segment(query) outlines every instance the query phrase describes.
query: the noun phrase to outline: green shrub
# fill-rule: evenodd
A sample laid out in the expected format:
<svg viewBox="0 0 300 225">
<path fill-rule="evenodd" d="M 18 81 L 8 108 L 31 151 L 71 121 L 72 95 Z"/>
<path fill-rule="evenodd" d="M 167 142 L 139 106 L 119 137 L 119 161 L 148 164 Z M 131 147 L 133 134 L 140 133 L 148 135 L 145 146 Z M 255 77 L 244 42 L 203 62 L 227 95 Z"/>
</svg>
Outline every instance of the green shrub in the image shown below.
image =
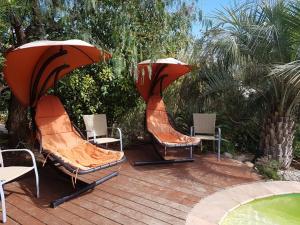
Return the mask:
<svg viewBox="0 0 300 225">
<path fill-rule="evenodd" d="M 126 146 L 133 143 L 141 137 L 145 137 L 145 110 L 146 106 L 143 100 L 139 98 L 139 100 L 136 107 L 130 110 L 120 118 L 118 122 L 118 126 L 122 129 L 123 139 L 123 145 Z"/>
<path fill-rule="evenodd" d="M 70 116 L 73 122 L 82 129 L 84 127 L 82 119 L 82 114 L 92 114 L 97 112 L 100 113 L 102 104 L 99 100 L 98 90 L 99 88 L 97 84 L 91 75 L 87 74 L 86 75 L 81 72 L 77 70 L 70 75 L 66 77 L 60 84 L 58 89 L 59 95 L 64 104 L 67 109 Z"/>
<path fill-rule="evenodd" d="M 138 95 L 132 77 L 118 74 L 113 72 L 113 68 L 107 64 L 100 64 L 92 66 L 83 69 L 74 71 L 59 82 L 58 93 L 72 120 L 80 129 L 84 130 L 84 125 L 82 117 L 83 114 L 88 114 L 103 113 L 107 115 L 109 126 L 111 126 L 118 121 L 135 107 L 137 103 Z"/>
<path fill-rule="evenodd" d="M 233 143 L 231 141 L 227 140 L 225 140 L 223 139 L 221 143 L 221 151 L 222 153 L 227 152 L 233 155 L 237 154 L 236 153 L 235 147 Z"/>
<path fill-rule="evenodd" d="M 269 160 L 266 158 L 261 158 L 257 161 L 256 165 L 256 169 L 257 167 L 259 173 L 266 178 L 276 180 L 280 180 L 281 178 L 279 174 L 278 173 L 279 167 L 279 163 L 275 160 Z"/>
</svg>

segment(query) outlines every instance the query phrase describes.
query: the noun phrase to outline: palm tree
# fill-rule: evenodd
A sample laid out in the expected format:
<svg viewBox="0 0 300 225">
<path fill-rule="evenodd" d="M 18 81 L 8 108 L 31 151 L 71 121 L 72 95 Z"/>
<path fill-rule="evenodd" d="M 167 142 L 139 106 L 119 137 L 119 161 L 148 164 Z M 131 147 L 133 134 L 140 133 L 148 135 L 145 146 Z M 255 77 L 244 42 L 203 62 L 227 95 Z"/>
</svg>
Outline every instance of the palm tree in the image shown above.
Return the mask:
<svg viewBox="0 0 300 225">
<path fill-rule="evenodd" d="M 260 141 L 260 147 L 261 153 L 273 159 L 278 160 L 282 168 L 288 168 L 292 162 L 295 119 L 295 112 L 299 108 L 300 96 L 300 63 L 299 58 L 300 42 L 300 9 L 299 4 L 294 1 L 272 0 L 267 1 L 259 1 L 245 2 L 242 4 L 217 12 L 216 17 L 218 24 L 207 31 L 203 38 L 202 51 L 200 54 L 201 63 L 208 65 L 215 64 L 220 64 L 224 66 L 230 71 L 233 78 L 241 81 L 234 87 L 241 89 L 251 89 L 256 96 L 260 103 L 255 107 L 264 110 L 264 122 L 262 122 Z M 209 82 L 211 87 L 222 84 L 226 86 L 230 85 L 226 79 L 219 75 Z M 264 101 L 260 101 L 263 97 Z"/>
</svg>

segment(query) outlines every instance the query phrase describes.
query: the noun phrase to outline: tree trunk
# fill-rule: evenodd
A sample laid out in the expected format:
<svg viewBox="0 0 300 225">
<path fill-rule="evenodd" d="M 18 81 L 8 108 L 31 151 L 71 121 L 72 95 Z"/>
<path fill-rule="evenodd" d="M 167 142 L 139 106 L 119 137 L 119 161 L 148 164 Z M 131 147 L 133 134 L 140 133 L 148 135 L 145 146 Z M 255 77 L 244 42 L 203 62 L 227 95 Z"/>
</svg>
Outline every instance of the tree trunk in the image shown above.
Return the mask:
<svg viewBox="0 0 300 225">
<path fill-rule="evenodd" d="M 10 101 L 8 119 L 6 125 L 6 126 L 8 130 L 9 137 L 9 141 L 8 143 L 10 147 L 15 147 L 17 146 L 19 142 L 27 142 L 28 138 L 30 137 L 30 133 L 28 115 L 27 107 L 21 105 L 14 95 L 12 95 Z"/>
<path fill-rule="evenodd" d="M 280 168 L 285 169 L 289 168 L 293 158 L 293 142 L 295 130 L 295 123 L 293 119 L 289 117 L 280 116 L 276 111 L 266 120 L 262 131 L 260 143 L 260 148 L 263 152 L 266 157 L 267 155 L 269 159 L 278 160 Z"/>
<path fill-rule="evenodd" d="M 30 134 L 28 115 L 27 111 L 27 107 L 21 105 L 14 95 L 12 93 L 10 101 L 8 119 L 6 123 L 6 126 L 8 130 L 9 136 L 9 140 L 8 145 L 11 147 L 16 147 L 20 141 L 24 141 L 25 142 L 27 141 Z M 11 17 L 11 25 L 13 29 L 15 37 L 16 43 L 15 42 L 15 47 L 23 44 L 26 43 L 26 37 L 19 18 L 14 14 L 12 14 Z"/>
</svg>

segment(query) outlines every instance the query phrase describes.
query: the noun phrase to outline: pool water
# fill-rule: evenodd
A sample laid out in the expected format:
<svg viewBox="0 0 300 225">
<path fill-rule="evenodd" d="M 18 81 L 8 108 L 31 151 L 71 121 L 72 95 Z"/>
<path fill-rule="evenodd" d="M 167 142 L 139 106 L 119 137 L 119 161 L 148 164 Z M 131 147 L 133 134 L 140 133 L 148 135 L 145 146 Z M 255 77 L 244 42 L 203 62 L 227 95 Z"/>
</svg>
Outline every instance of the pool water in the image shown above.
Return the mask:
<svg viewBox="0 0 300 225">
<path fill-rule="evenodd" d="M 284 195 L 279 195 L 260 199 L 254 200 L 248 203 L 244 204 L 229 212 L 227 216 L 222 220 L 221 225 L 300 225 L 300 194 L 288 194 Z"/>
</svg>

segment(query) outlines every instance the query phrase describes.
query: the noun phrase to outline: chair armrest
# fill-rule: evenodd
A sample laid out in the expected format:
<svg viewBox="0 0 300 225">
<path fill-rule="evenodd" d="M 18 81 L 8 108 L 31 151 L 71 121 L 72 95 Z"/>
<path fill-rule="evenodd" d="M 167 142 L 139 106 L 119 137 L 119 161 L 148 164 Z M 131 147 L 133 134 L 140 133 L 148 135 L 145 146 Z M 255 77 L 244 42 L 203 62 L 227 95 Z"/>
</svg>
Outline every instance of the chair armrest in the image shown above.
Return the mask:
<svg viewBox="0 0 300 225">
<path fill-rule="evenodd" d="M 221 139 L 221 128 L 220 127 L 216 127 L 216 136 Z"/>
<path fill-rule="evenodd" d="M 114 129 L 118 131 L 120 143 L 120 151 L 124 152 L 123 151 L 123 147 L 122 138 L 122 133 L 121 128 L 115 127 L 108 127 L 108 129 L 114 130 Z"/>
<path fill-rule="evenodd" d="M 31 157 L 34 169 L 35 167 L 36 169 L 36 162 L 34 154 L 32 153 L 33 152 L 27 149 L 4 149 L 6 150 L 1 150 L 0 149 L 1 153 L 10 152 L 27 152 Z"/>
<path fill-rule="evenodd" d="M 122 133 L 121 128 L 115 127 L 108 127 L 109 130 L 110 128 L 113 132 L 113 130 L 117 130 L 119 137 L 119 139 L 122 139 Z"/>
<path fill-rule="evenodd" d="M 195 136 L 194 130 L 194 126 L 191 126 L 190 129 L 190 136 Z"/>
</svg>

